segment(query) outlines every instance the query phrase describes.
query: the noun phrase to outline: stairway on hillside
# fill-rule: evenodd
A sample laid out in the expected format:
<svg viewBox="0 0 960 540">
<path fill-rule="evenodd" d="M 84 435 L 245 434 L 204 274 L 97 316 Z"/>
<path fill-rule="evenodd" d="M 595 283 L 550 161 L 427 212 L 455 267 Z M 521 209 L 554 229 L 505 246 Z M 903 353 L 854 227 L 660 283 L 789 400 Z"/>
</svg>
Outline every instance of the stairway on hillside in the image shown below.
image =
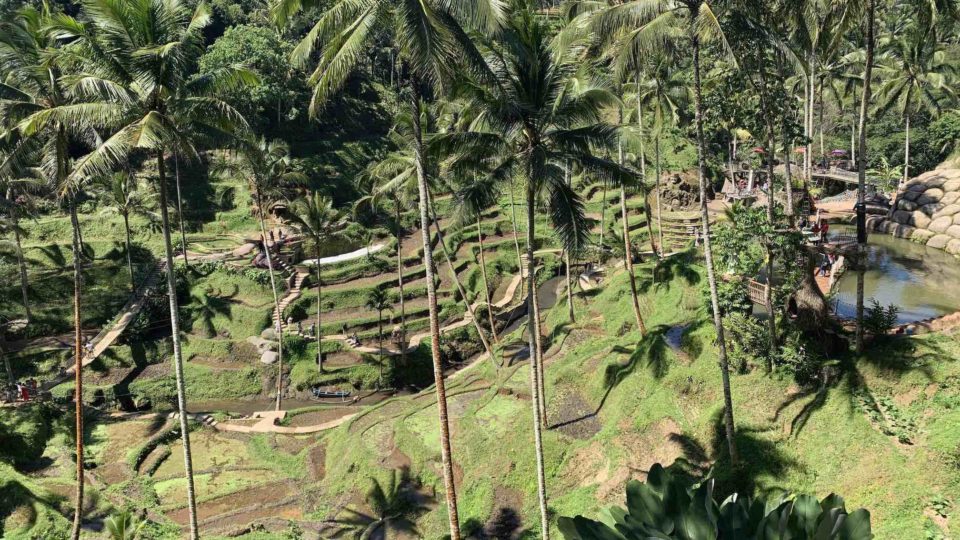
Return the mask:
<svg viewBox="0 0 960 540">
<path fill-rule="evenodd" d="M 291 273 L 291 276 L 288 280 L 288 293 L 280 300 L 278 308 L 274 310 L 273 317 L 274 324 L 279 326 L 285 329 L 287 325 L 285 320 L 282 315 L 288 307 L 302 295 L 302 288 L 309 275 L 308 269 L 295 268 L 281 261 L 278 265 L 286 271 Z"/>
</svg>

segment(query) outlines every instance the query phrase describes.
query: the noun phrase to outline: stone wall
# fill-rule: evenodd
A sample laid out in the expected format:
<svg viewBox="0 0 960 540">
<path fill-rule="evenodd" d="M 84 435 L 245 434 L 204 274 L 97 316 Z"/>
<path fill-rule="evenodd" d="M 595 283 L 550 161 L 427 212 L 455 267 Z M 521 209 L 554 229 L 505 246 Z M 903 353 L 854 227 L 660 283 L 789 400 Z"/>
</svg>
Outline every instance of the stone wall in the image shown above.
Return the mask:
<svg viewBox="0 0 960 540">
<path fill-rule="evenodd" d="M 944 250 L 955 255 L 960 255 L 960 168 L 942 168 L 925 173 L 909 181 L 899 195 L 890 220 L 882 219 L 873 219 L 873 229 L 925 244 L 930 247 Z"/>
</svg>

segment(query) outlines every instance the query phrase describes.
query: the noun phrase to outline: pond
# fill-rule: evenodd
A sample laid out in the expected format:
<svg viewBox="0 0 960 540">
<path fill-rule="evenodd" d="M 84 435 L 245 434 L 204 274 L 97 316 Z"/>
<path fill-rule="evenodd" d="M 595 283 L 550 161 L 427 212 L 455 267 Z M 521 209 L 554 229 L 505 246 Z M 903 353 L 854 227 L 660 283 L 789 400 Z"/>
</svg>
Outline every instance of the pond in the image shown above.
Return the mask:
<svg viewBox="0 0 960 540">
<path fill-rule="evenodd" d="M 869 236 L 867 267 L 864 277 L 864 290 L 865 306 L 870 307 L 872 298 L 884 306 L 892 304 L 899 306 L 898 325 L 945 315 L 960 310 L 960 260 L 942 251 L 884 234 L 874 233 Z M 856 300 L 857 274 L 852 271 L 846 271 L 834 287 L 834 308 L 840 317 L 851 319 L 856 317 Z"/>
</svg>

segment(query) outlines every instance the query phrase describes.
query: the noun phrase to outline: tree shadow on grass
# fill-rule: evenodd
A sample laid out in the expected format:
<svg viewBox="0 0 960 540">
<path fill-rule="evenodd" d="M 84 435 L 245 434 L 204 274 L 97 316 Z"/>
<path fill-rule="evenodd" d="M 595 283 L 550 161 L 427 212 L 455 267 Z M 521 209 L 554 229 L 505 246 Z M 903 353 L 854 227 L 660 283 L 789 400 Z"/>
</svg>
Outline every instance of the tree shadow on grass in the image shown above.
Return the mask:
<svg viewBox="0 0 960 540">
<path fill-rule="evenodd" d="M 745 496 L 758 492 L 769 493 L 783 491 L 778 485 L 766 485 L 761 488 L 757 482 L 759 478 L 782 478 L 793 469 L 802 468 L 801 463 L 785 454 L 775 440 L 769 440 L 763 435 L 774 430 L 770 428 L 764 428 L 742 423 L 736 426 L 735 434 L 737 447 L 740 455 L 740 462 L 735 467 L 731 462 L 725 433 L 722 408 L 714 414 L 713 425 L 712 446 L 717 454 L 714 464 L 714 476 L 717 482 L 716 491 L 720 500 L 735 492 Z"/>
<path fill-rule="evenodd" d="M 849 365 L 855 362 L 861 362 L 871 365 L 891 374 L 900 376 L 913 371 L 920 371 L 929 380 L 933 381 L 933 371 L 932 364 L 936 362 L 951 362 L 955 361 L 953 354 L 944 347 L 938 337 L 923 339 L 922 344 L 913 338 L 898 336 L 881 336 L 873 340 L 867 348 L 865 354 L 857 358 L 852 356 L 845 359 Z"/>
</svg>

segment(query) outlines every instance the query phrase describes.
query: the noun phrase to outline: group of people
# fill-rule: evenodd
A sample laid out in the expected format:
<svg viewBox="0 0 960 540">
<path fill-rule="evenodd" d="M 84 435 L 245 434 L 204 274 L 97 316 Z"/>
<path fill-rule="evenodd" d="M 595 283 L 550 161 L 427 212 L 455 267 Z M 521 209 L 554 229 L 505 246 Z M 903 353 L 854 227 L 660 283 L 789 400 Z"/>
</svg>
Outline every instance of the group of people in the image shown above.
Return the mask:
<svg viewBox="0 0 960 540">
<path fill-rule="evenodd" d="M 311 324 L 307 329 L 306 335 L 312 337 L 314 336 L 316 331 L 316 327 L 315 323 L 311 323 Z M 296 321 L 297 333 L 303 335 L 304 335 L 304 329 L 302 321 Z M 287 319 L 287 326 L 292 327 L 295 321 L 291 315 Z"/>
<path fill-rule="evenodd" d="M 38 394 L 38 383 L 35 378 L 31 378 L 26 381 L 16 381 L 14 387 L 14 391 L 10 397 L 12 397 L 11 401 L 29 401 L 36 398 Z"/>
<path fill-rule="evenodd" d="M 826 243 L 830 227 L 826 219 L 816 219 L 811 222 L 806 216 L 800 221 L 800 229 L 811 236 L 814 244 L 821 244 Z"/>
<path fill-rule="evenodd" d="M 821 255 L 821 258 L 816 275 L 820 276 L 829 277 L 831 276 L 833 268 L 839 258 L 833 253 L 826 253 Z"/>
</svg>

